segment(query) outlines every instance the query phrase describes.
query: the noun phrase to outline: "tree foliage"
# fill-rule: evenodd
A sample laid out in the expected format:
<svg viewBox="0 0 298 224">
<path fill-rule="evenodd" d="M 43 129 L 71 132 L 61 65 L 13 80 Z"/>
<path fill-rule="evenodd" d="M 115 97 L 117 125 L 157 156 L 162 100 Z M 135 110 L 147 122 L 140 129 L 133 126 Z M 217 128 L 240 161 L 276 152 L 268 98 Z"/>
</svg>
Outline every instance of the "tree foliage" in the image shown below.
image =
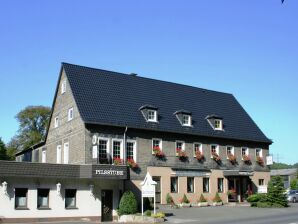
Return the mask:
<svg viewBox="0 0 298 224">
<path fill-rule="evenodd" d="M 284 169 L 293 168 L 293 166 L 285 163 L 278 163 L 274 162 L 273 165 L 272 164 L 270 168 L 273 169 Z"/>
<path fill-rule="evenodd" d="M 7 160 L 8 159 L 7 154 L 6 146 L 5 145 L 0 136 L 0 160 Z"/>
<path fill-rule="evenodd" d="M 298 179 L 296 178 L 295 178 L 291 180 L 290 185 L 290 189 L 293 190 L 298 190 Z"/>
<path fill-rule="evenodd" d="M 278 205 L 285 207 L 289 206 L 288 205 L 287 199 L 286 197 L 284 185 L 282 176 L 272 176 L 270 182 L 269 180 L 268 186 L 267 201 L 273 205 L 275 204 Z"/>
<path fill-rule="evenodd" d="M 119 204 L 118 215 L 120 216 L 126 214 L 135 214 L 137 211 L 137 201 L 135 195 L 130 191 L 126 191 L 122 196 Z"/>
<path fill-rule="evenodd" d="M 22 150 L 40 142 L 45 138 L 47 128 L 51 112 L 51 110 L 49 107 L 41 106 L 29 106 L 19 112 L 16 116 L 16 118 L 19 123 L 19 127 L 18 132 L 11 140 L 8 146 L 10 152 Z"/>
</svg>

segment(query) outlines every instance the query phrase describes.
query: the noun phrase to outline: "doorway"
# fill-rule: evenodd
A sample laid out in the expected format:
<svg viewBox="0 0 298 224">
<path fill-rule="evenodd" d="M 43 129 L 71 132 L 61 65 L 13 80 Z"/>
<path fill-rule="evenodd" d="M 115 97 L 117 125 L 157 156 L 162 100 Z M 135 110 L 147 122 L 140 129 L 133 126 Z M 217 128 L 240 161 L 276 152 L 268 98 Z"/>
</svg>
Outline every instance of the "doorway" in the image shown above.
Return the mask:
<svg viewBox="0 0 298 224">
<path fill-rule="evenodd" d="M 103 190 L 101 191 L 102 207 L 101 211 L 102 217 L 102 221 L 113 221 L 113 191 L 111 190 Z"/>
<path fill-rule="evenodd" d="M 155 188 L 156 192 L 156 199 L 155 197 L 156 203 L 161 203 L 161 180 L 160 182 L 161 178 L 160 176 L 153 176 L 152 179 L 154 181 L 158 184 L 156 184 L 156 190 Z"/>
</svg>

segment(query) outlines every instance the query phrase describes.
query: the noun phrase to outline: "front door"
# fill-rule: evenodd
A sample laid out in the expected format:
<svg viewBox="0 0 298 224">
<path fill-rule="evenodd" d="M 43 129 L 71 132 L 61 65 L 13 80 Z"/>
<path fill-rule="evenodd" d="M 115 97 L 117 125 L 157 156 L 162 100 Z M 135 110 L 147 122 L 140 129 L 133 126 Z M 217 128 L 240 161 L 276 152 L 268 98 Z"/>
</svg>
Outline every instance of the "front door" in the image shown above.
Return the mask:
<svg viewBox="0 0 298 224">
<path fill-rule="evenodd" d="M 160 179 L 162 179 L 158 176 L 154 176 L 153 178 L 152 176 L 152 180 L 156 182 L 157 182 L 156 187 L 156 203 L 161 203 L 161 190 Z"/>
<path fill-rule="evenodd" d="M 113 207 L 113 191 L 111 190 L 102 190 L 101 196 L 102 200 L 102 221 L 113 221 L 113 213 L 112 215 Z"/>
</svg>

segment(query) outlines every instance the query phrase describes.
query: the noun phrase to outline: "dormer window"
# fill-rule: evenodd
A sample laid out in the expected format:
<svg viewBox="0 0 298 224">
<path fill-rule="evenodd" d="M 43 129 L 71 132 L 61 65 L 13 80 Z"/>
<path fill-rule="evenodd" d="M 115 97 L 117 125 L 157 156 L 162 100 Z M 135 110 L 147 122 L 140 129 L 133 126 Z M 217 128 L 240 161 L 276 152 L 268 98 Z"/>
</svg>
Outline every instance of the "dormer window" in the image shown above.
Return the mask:
<svg viewBox="0 0 298 224">
<path fill-rule="evenodd" d="M 152 122 L 156 122 L 157 120 L 157 111 L 155 110 L 150 109 L 149 111 L 148 109 L 148 121 Z"/>
<path fill-rule="evenodd" d="M 191 127 L 192 125 L 192 121 L 191 112 L 184 110 L 180 110 L 178 111 L 177 111 L 174 113 L 181 124 L 183 126 L 187 126 Z"/>
<path fill-rule="evenodd" d="M 158 108 L 154 106 L 150 105 L 145 105 L 139 108 L 139 109 L 142 113 L 142 114 L 148 123 L 149 122 L 158 122 L 158 115 L 157 110 Z"/>
<path fill-rule="evenodd" d="M 222 131 L 224 130 L 223 127 L 223 118 L 217 115 L 213 114 L 212 115 L 208 115 L 206 118 L 206 119 L 210 125 L 214 130 L 218 130 Z"/>
</svg>

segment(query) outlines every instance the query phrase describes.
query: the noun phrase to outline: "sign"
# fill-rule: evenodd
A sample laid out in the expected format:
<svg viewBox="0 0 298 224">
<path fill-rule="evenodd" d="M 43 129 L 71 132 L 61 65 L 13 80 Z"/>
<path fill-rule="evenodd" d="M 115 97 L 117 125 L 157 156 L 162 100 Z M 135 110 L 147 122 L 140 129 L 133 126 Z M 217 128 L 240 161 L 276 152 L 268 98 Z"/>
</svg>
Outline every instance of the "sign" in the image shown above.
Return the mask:
<svg viewBox="0 0 298 224">
<path fill-rule="evenodd" d="M 101 169 L 97 169 L 96 171 L 95 169 L 95 174 L 98 175 L 103 175 L 118 176 L 122 176 L 124 175 L 124 171 L 121 170 L 121 171 L 111 169 L 107 170 Z"/>
<path fill-rule="evenodd" d="M 143 198 L 146 197 L 153 197 L 154 199 L 154 214 L 156 214 L 156 210 L 155 195 L 155 189 L 157 182 L 153 181 L 151 176 L 148 171 L 143 182 L 140 183 L 141 187 L 142 195 L 142 217 L 143 215 Z"/>
<path fill-rule="evenodd" d="M 265 186 L 258 186 L 258 193 L 267 193 L 267 185 L 263 185 Z"/>
<path fill-rule="evenodd" d="M 252 176 L 253 174 L 253 172 L 245 171 L 239 171 L 239 175 L 242 176 Z"/>
<path fill-rule="evenodd" d="M 89 172 L 91 172 L 91 178 L 95 178 L 112 179 L 127 179 L 127 174 L 128 176 L 127 169 L 128 169 L 127 166 L 123 165 L 118 165 L 102 164 L 98 164 L 96 165 L 92 165 L 91 171 L 89 168 Z M 81 169 L 81 174 L 84 175 L 88 173 L 88 167 L 86 167 L 86 169 L 87 170 Z"/>
<path fill-rule="evenodd" d="M 269 165 L 273 165 L 273 157 L 269 155 L 270 156 L 266 156 L 266 164 Z"/>
</svg>

